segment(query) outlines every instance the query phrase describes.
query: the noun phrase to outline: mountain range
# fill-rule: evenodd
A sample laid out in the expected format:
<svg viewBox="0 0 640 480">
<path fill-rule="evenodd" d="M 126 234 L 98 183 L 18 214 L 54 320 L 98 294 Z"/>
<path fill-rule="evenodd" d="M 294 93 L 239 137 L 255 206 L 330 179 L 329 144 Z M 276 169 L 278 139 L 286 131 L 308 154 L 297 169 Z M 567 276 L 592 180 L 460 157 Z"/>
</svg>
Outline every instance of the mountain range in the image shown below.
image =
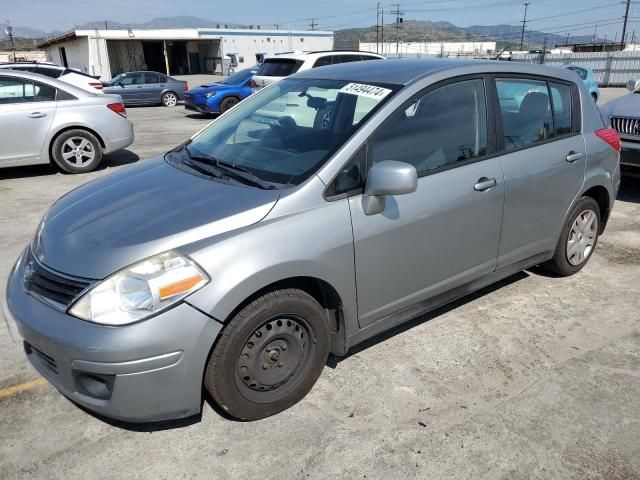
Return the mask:
<svg viewBox="0 0 640 480">
<path fill-rule="evenodd" d="M 499 45 L 518 45 L 521 37 L 521 27 L 509 25 L 459 27 L 449 22 L 413 21 L 405 21 L 397 30 L 394 24 L 384 26 L 385 41 L 417 42 L 422 41 L 468 41 L 497 40 Z M 143 23 L 123 23 L 112 21 L 95 21 L 76 26 L 77 29 L 111 29 L 134 28 L 141 29 L 164 28 L 195 28 L 199 27 L 212 28 L 219 26 L 233 28 L 246 28 L 246 25 L 232 24 L 190 16 L 155 18 Z M 354 44 L 358 41 L 376 42 L 376 26 L 344 29 L 335 31 L 335 44 L 340 45 Z M 542 45 L 546 36 L 548 46 L 566 43 L 567 37 L 561 35 L 536 31 L 525 32 L 524 43 L 530 47 Z M 47 32 L 27 27 L 13 27 L 14 37 L 31 38 L 43 38 L 61 33 L 60 31 Z M 591 35 L 575 36 L 570 37 L 571 43 L 585 43 L 593 41 Z M 0 29 L 0 40 L 5 39 L 4 29 Z"/>
</svg>

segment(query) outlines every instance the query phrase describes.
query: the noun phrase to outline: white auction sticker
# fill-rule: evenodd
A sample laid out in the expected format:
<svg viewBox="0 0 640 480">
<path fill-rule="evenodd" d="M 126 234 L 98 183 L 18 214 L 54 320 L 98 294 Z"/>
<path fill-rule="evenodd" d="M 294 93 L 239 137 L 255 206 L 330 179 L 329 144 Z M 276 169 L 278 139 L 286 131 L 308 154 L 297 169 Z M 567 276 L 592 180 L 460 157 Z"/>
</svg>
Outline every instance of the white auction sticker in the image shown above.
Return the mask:
<svg viewBox="0 0 640 480">
<path fill-rule="evenodd" d="M 357 95 L 380 100 L 384 98 L 392 92 L 392 90 L 381 87 L 370 85 L 354 83 L 349 83 L 340 89 L 339 92 L 342 93 Z"/>
</svg>

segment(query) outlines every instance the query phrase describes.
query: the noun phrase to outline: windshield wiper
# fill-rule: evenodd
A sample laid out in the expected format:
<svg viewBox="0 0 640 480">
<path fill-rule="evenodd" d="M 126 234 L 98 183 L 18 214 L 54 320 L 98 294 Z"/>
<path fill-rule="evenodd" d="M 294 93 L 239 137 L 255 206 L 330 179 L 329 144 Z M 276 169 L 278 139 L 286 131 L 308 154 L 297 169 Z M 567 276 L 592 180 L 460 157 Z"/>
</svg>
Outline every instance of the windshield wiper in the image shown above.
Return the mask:
<svg viewBox="0 0 640 480">
<path fill-rule="evenodd" d="M 192 153 L 186 144 L 184 148 L 190 160 L 216 167 L 221 172 L 232 178 L 245 184 L 268 190 L 272 190 L 278 188 L 271 183 L 263 180 L 252 173 L 248 170 L 242 167 L 229 162 L 225 162 L 211 156 L 200 155 Z"/>
</svg>

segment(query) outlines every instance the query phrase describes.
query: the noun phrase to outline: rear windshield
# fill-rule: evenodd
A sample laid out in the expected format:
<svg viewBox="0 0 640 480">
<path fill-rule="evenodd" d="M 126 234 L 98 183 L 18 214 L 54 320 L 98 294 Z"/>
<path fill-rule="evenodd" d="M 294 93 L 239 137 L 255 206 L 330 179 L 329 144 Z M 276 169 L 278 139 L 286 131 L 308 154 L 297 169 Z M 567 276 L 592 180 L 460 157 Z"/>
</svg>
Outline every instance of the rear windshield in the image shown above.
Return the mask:
<svg viewBox="0 0 640 480">
<path fill-rule="evenodd" d="M 255 75 L 258 76 L 268 76 L 285 77 L 293 74 L 298 71 L 303 62 L 299 60 L 287 59 L 279 59 L 266 59 Z"/>
<path fill-rule="evenodd" d="M 580 77 L 582 80 L 586 80 L 588 75 L 587 71 L 581 68 L 577 67 L 568 67 L 568 69 L 573 71 L 577 73 Z"/>
</svg>

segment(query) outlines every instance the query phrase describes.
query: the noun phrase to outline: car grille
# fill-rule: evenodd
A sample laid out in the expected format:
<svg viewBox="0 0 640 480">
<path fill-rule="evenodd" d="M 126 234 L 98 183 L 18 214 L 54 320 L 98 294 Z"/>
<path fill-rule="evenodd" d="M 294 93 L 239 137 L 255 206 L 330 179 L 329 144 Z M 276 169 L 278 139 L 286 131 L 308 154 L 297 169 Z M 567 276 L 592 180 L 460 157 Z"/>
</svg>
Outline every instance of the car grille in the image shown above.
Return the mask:
<svg viewBox="0 0 640 480">
<path fill-rule="evenodd" d="M 635 118 L 619 117 L 611 117 L 611 125 L 614 129 L 620 133 L 624 134 L 635 135 L 640 135 L 640 119 Z"/>
<path fill-rule="evenodd" d="M 195 96 L 194 95 L 189 93 L 185 93 L 184 95 L 185 99 L 191 99 Z"/>
<path fill-rule="evenodd" d="M 63 310 L 84 290 L 92 284 L 87 280 L 74 278 L 56 273 L 40 264 L 29 250 L 25 258 L 24 277 L 24 286 L 26 291 L 30 293 L 58 309 Z"/>
</svg>

